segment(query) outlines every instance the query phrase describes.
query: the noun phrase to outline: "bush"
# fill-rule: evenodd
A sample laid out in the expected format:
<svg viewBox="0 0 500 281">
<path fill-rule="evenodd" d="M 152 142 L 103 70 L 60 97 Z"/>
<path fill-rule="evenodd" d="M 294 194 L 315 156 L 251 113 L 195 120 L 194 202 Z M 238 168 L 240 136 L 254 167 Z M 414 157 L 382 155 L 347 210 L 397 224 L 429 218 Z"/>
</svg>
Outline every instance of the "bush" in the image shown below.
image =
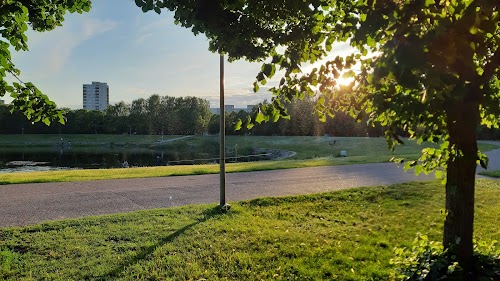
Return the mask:
<svg viewBox="0 0 500 281">
<path fill-rule="evenodd" d="M 434 241 L 429 241 L 427 236 L 418 234 L 411 249 L 403 248 L 394 248 L 396 258 L 390 260 L 390 263 L 396 266 L 396 274 L 392 277 L 397 280 L 420 280 L 424 281 L 445 280 L 481 280 L 491 280 L 493 281 L 500 280 L 500 248 L 497 244 L 497 240 L 488 244 L 484 243 L 474 244 L 474 255 L 472 272 L 463 273 L 463 269 L 456 260 L 456 256 L 444 249 L 442 243 Z"/>
</svg>

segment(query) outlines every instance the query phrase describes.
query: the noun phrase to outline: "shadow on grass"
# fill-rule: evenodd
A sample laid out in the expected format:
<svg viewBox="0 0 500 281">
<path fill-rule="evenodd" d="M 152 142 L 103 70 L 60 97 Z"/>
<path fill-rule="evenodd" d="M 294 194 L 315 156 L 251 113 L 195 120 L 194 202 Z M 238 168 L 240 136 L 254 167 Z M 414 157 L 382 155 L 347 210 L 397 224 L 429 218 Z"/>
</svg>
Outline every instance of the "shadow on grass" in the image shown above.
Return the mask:
<svg viewBox="0 0 500 281">
<path fill-rule="evenodd" d="M 323 193 L 308 195 L 301 195 L 277 197 L 262 197 L 241 202 L 239 203 L 243 206 L 254 207 L 264 207 L 277 206 L 285 204 L 304 202 L 329 201 L 370 202 L 377 202 L 381 200 L 408 201 L 417 203 L 425 203 L 433 197 L 436 196 L 436 192 L 429 192 L 429 190 L 435 190 L 442 187 L 436 180 L 429 182 L 411 182 L 386 186 L 353 188 Z M 442 190 L 444 191 L 444 186 Z"/>
<path fill-rule="evenodd" d="M 212 218 L 216 217 L 225 213 L 219 206 L 218 206 L 208 209 L 203 212 L 203 217 L 192 223 L 187 225 L 164 237 L 158 240 L 156 244 L 146 248 L 138 252 L 136 256 L 131 258 L 125 261 L 112 270 L 106 274 L 99 276 L 94 276 L 90 278 L 96 278 L 99 280 L 113 280 L 117 278 L 120 274 L 130 266 L 148 258 L 157 248 L 165 244 L 172 242 L 186 231 L 192 228 L 197 225 L 202 223 Z"/>
</svg>

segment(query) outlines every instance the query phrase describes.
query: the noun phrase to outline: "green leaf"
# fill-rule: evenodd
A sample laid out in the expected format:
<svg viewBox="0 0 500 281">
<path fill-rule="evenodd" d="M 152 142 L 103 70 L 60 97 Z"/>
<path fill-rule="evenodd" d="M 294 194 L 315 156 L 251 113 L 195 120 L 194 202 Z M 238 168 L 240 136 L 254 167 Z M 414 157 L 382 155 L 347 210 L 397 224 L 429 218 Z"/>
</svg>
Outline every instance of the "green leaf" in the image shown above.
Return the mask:
<svg viewBox="0 0 500 281">
<path fill-rule="evenodd" d="M 254 82 L 253 85 L 253 92 L 256 93 L 259 91 L 259 86 L 257 82 Z"/>
<path fill-rule="evenodd" d="M 257 113 L 256 118 L 255 116 L 255 121 L 260 124 L 265 120 L 265 117 L 260 110 Z"/>
<path fill-rule="evenodd" d="M 236 131 L 240 130 L 242 126 L 242 120 L 240 119 L 239 118 L 236 124 L 235 123 L 234 130 Z"/>
<path fill-rule="evenodd" d="M 418 175 L 423 172 L 423 168 L 422 165 L 416 165 L 415 168 L 415 175 Z"/>
<path fill-rule="evenodd" d="M 139 7 L 141 7 L 145 5 L 144 1 L 142 0 L 135 0 L 136 5 Z"/>
<path fill-rule="evenodd" d="M 262 72 L 265 76 L 270 77 L 272 77 L 274 75 L 275 71 L 275 65 L 273 64 L 264 64 L 262 67 Z"/>
<path fill-rule="evenodd" d="M 374 48 L 376 46 L 376 42 L 375 39 L 370 36 L 368 36 L 366 40 L 366 44 L 370 47 Z"/>
<path fill-rule="evenodd" d="M 263 72 L 259 72 L 259 73 L 256 78 L 257 78 L 257 81 L 260 82 L 263 80 L 265 80 L 265 77 Z"/>
<path fill-rule="evenodd" d="M 435 0 L 425 0 L 425 2 L 424 6 L 427 7 L 428 7 L 435 4 Z"/>
<path fill-rule="evenodd" d="M 254 126 L 254 124 L 251 119 L 250 115 L 248 115 L 247 118 L 246 124 L 247 124 L 246 126 L 248 130 L 252 129 Z"/>
</svg>

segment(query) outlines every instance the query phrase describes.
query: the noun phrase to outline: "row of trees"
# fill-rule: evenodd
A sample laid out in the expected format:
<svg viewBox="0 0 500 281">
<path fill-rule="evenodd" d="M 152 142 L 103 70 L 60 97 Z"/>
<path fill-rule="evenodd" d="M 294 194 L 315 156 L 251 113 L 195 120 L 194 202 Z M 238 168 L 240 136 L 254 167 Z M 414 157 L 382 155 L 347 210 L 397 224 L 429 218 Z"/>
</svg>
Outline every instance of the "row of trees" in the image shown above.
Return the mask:
<svg viewBox="0 0 500 281">
<path fill-rule="evenodd" d="M 219 134 L 220 115 L 210 113 L 208 101 L 193 97 L 174 97 L 153 95 L 146 99 L 136 99 L 129 104 L 122 101 L 116 104 L 109 106 L 105 112 L 82 110 L 67 110 L 65 124 L 53 123 L 49 126 L 41 123 L 31 123 L 19 112 L 15 111 L 11 114 L 8 106 L 0 106 L 0 133 L 9 134 L 31 133 L 36 134 L 56 133 L 75 134 L 162 134 L 168 135 Z M 291 115 L 291 119 L 281 119 L 276 122 L 270 122 L 259 124 L 250 129 L 245 127 L 240 130 L 233 130 L 239 120 L 244 120 L 256 114 L 260 107 L 255 107 L 252 112 L 226 112 L 226 134 L 231 135 L 242 135 L 246 134 L 259 135 L 287 135 L 294 136 L 301 135 L 308 136 L 328 134 L 338 136 L 380 136 L 384 133 L 381 127 L 371 127 L 362 122 L 357 122 L 349 115 L 339 112 L 334 119 L 328 118 L 324 123 L 318 119 L 314 111 L 315 101 L 308 99 L 295 101 L 286 106 Z"/>
<path fill-rule="evenodd" d="M 0 106 L 0 134 L 20 134 L 24 133 L 39 134 L 55 133 L 74 134 L 125 134 L 188 135 L 219 134 L 220 114 L 210 114 L 208 101 L 194 97 L 176 97 L 153 95 L 146 99 L 138 99 L 129 104 L 122 101 L 116 104 L 109 106 L 105 112 L 84 110 L 66 110 L 66 124 L 52 123 L 49 127 L 42 123 L 33 123 L 29 121 L 18 111 L 11 113 L 8 106 Z M 274 135 L 285 136 L 317 136 L 324 135 L 353 137 L 379 137 L 384 135 L 384 129 L 381 125 L 375 126 L 367 125 L 367 120 L 357 121 L 350 115 L 340 111 L 335 112 L 335 118 L 327 117 L 325 122 L 321 122 L 315 112 L 315 100 L 306 98 L 302 100 L 295 100 L 285 106 L 290 115 L 290 119 L 280 119 L 276 122 L 264 122 L 249 129 L 244 126 L 239 130 L 233 130 L 239 120 L 246 120 L 256 115 L 259 109 L 267 104 L 267 100 L 254 108 L 252 112 L 243 111 L 235 112 L 226 112 L 226 134 L 231 135 L 246 135 L 245 134 L 270 136 Z M 500 139 L 500 130 L 483 127 L 477 130 L 481 139 Z M 403 131 L 400 135 L 406 135 Z"/>
<path fill-rule="evenodd" d="M 8 106 L 0 106 L 0 133 L 6 134 L 33 133 L 98 134 L 182 134 L 189 135 L 206 133 L 211 114 L 209 110 L 209 104 L 206 100 L 194 97 L 176 97 L 153 95 L 146 99 L 141 98 L 134 100 L 130 104 L 122 102 L 109 106 L 106 112 L 82 110 L 66 110 L 66 124 L 53 123 L 49 126 L 39 123 L 32 123 L 25 118 L 21 112 L 15 111 L 11 114 Z"/>
<path fill-rule="evenodd" d="M 106 112 L 82 110 L 67 110 L 66 117 L 66 124 L 53 123 L 49 126 L 39 123 L 30 123 L 19 111 L 11 114 L 7 106 L 0 107 L 0 133 L 14 134 L 19 133 L 41 133 L 90 134 L 131 134 L 180 135 L 219 134 L 220 115 L 210 113 L 209 104 L 206 100 L 194 97 L 177 97 L 153 95 L 146 99 L 142 98 L 134 100 L 130 103 L 121 102 L 108 106 Z M 317 101 L 310 99 L 292 101 L 286 107 L 292 118 L 288 119 L 280 119 L 276 122 L 267 122 L 257 125 L 250 129 L 244 127 L 240 130 L 233 130 L 239 119 L 243 120 L 256 115 L 259 108 L 266 105 L 267 101 L 254 108 L 252 112 L 243 111 L 237 112 L 226 112 L 226 134 L 231 135 L 242 135 L 246 134 L 259 135 L 315 136 L 319 135 L 350 136 L 383 136 L 383 128 L 367 126 L 365 122 L 356 122 L 354 118 L 342 112 L 337 112 L 334 118 L 327 118 L 325 122 L 321 122 L 316 115 L 314 107 Z"/>
<path fill-rule="evenodd" d="M 286 105 L 287 112 L 290 114 L 290 119 L 280 119 L 276 122 L 264 122 L 256 125 L 250 129 L 244 126 L 239 130 L 232 130 L 239 120 L 247 120 L 248 118 L 256 115 L 259 109 L 266 105 L 267 101 L 254 108 L 252 112 L 243 111 L 226 113 L 226 128 L 231 128 L 225 131 L 227 135 L 242 135 L 247 134 L 272 136 L 270 135 L 289 136 L 315 136 L 327 134 L 333 136 L 349 136 L 364 137 L 368 136 L 373 137 L 383 136 L 383 128 L 379 126 L 374 127 L 366 124 L 366 122 L 356 122 L 355 118 L 342 112 L 337 112 L 334 118 L 327 117 L 325 122 L 320 121 L 314 109 L 316 102 L 312 99 L 305 99 L 301 100 L 296 100 Z M 219 131 L 219 115 L 212 115 L 208 128 L 208 134 L 217 134 Z"/>
</svg>

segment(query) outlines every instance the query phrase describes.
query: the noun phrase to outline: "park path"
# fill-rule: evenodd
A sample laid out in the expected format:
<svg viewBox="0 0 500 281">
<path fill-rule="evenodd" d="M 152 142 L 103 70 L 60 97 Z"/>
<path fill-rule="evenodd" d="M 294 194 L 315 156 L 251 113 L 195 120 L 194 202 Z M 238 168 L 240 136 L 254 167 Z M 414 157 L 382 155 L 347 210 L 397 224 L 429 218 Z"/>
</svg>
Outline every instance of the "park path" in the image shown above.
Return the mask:
<svg viewBox="0 0 500 281">
<path fill-rule="evenodd" d="M 0 227 L 11 226 L 23 226 L 45 221 L 124 212 L 146 209 L 205 203 L 219 203 L 219 175 L 180 176 L 155 178 L 107 180 L 80 182 L 49 183 L 6 185 L 0 186 Z M 357 187 L 386 185 L 412 181 L 431 180 L 434 176 L 416 175 L 412 172 L 405 173 L 402 168 L 393 163 L 376 163 L 339 166 L 332 166 L 226 174 L 226 193 L 228 202 L 243 200 L 266 196 L 281 196 L 325 192 Z M 492 170 L 500 169 L 500 148 L 488 153 Z"/>
<path fill-rule="evenodd" d="M 158 143 L 164 143 L 171 142 L 184 139 L 194 137 L 191 135 L 187 135 L 189 136 L 185 136 L 174 138 L 169 139 L 165 140 L 160 140 L 156 142 Z"/>
</svg>

